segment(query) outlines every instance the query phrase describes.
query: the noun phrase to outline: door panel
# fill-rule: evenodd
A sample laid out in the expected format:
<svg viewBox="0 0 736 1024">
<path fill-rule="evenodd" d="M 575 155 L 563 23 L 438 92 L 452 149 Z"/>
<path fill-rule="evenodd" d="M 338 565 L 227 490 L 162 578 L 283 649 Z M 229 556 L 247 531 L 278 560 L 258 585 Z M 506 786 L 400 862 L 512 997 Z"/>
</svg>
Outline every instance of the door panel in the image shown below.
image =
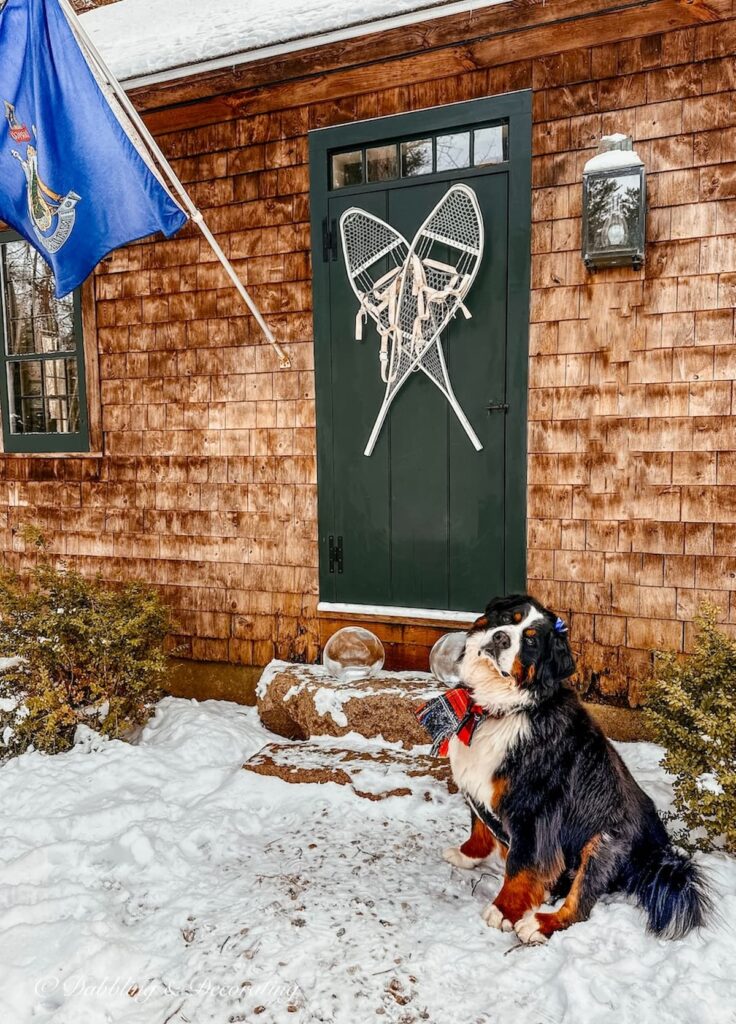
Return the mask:
<svg viewBox="0 0 736 1024">
<path fill-rule="evenodd" d="M 468 412 L 484 448 L 476 454 L 455 417 L 450 415 L 449 506 L 450 532 L 449 561 L 450 597 L 448 608 L 482 608 L 491 596 L 506 591 L 504 560 L 505 500 L 505 449 L 507 420 L 503 411 L 489 412 L 487 406 L 506 402 L 506 346 L 508 246 L 508 220 L 507 175 L 496 174 L 472 180 L 485 218 L 485 251 L 479 272 L 466 301 L 474 317 L 469 322 L 458 316 L 448 331 L 447 353 L 450 373 L 460 405 Z"/>
<path fill-rule="evenodd" d="M 385 603 L 391 589 L 390 562 L 386 548 L 386 537 L 390 535 L 389 476 L 389 447 L 382 438 L 370 459 L 362 455 L 385 389 L 379 376 L 375 329 L 371 324 L 364 325 L 362 342 L 355 341 L 355 318 L 359 304 L 349 283 L 341 250 L 338 259 L 330 263 L 331 380 L 334 426 L 330 434 L 335 485 L 333 491 L 334 513 L 333 536 L 343 536 L 343 546 L 351 551 L 347 573 L 333 573 L 334 600 L 361 603 Z M 337 223 L 343 211 L 351 206 L 357 206 L 385 219 L 387 211 L 385 192 L 374 192 L 348 197 L 337 195 L 330 199 L 329 218 Z"/>
<path fill-rule="evenodd" d="M 329 191 L 326 182 L 331 135 L 339 145 L 377 141 L 389 135 L 381 121 L 330 129 L 311 140 L 313 187 L 313 244 L 319 240 L 322 222 L 338 222 L 342 211 L 354 205 L 385 219 L 409 239 L 454 181 L 465 181 L 477 194 L 485 226 L 485 246 L 479 272 L 465 300 L 473 319 L 458 314 L 441 335 L 451 383 L 484 448 L 477 453 L 443 394 L 420 369 L 411 375 L 394 399 L 371 457 L 362 454 L 386 389 L 380 378 L 378 335 L 371 321 L 363 326 L 363 341 L 354 340 L 357 300 L 349 284 L 340 244 L 335 258 L 323 263 L 315 246 L 314 290 L 318 410 L 321 600 L 340 603 L 466 610 L 480 609 L 491 595 L 524 586 L 525 507 L 508 507 L 509 492 L 518 495 L 519 472 L 525 475 L 526 327 L 528 320 L 529 165 L 529 114 L 524 93 L 508 101 L 510 150 L 517 160 L 503 166 Z M 344 571 L 326 561 L 328 537 L 342 538 Z M 404 121 L 409 127 L 418 113 L 385 120 L 390 128 Z M 482 102 L 487 118 L 492 100 L 459 105 L 463 115 Z M 508 360 L 508 336 L 524 346 Z M 513 246 L 510 251 L 509 210 L 515 209 Z M 420 114 L 448 118 L 447 107 Z M 488 406 L 509 403 L 509 413 L 488 410 Z M 515 472 L 515 490 L 509 491 L 509 470 Z M 450 250 L 432 255 L 453 262 Z"/>
<path fill-rule="evenodd" d="M 448 402 L 422 370 L 416 370 L 402 387 L 389 412 L 391 434 L 386 439 L 390 444 L 392 530 L 390 540 L 392 571 L 392 599 L 389 603 L 403 606 L 448 608 L 449 595 L 447 569 L 449 530 L 448 505 L 449 492 L 448 467 Z M 411 242 L 415 232 L 448 189 L 444 183 L 432 182 L 389 192 L 389 220 Z M 439 260 L 447 259 L 447 252 L 436 251 Z"/>
</svg>

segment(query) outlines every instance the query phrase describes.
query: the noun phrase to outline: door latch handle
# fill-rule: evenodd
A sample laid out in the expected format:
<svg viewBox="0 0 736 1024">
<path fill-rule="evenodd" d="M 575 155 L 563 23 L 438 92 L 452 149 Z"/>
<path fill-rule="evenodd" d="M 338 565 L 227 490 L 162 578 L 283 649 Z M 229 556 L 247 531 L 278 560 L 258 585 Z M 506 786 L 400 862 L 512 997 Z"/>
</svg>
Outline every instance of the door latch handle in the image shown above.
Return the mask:
<svg viewBox="0 0 736 1024">
<path fill-rule="evenodd" d="M 509 407 L 508 403 L 491 403 L 487 406 L 487 410 L 489 413 L 494 412 L 503 412 L 504 414 L 508 412 Z"/>
</svg>

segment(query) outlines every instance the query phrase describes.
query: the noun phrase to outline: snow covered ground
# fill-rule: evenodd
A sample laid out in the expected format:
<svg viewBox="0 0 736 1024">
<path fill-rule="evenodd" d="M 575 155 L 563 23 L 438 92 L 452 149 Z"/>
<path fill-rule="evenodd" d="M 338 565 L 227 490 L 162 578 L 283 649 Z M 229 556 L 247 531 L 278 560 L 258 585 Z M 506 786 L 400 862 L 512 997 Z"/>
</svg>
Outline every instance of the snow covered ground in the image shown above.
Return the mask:
<svg viewBox="0 0 736 1024">
<path fill-rule="evenodd" d="M 463 839 L 467 819 L 462 801 L 434 784 L 419 783 L 414 795 L 370 802 L 337 785 L 294 785 L 241 770 L 241 763 L 269 739 L 253 710 L 222 702 L 196 703 L 167 697 L 136 746 L 87 739 L 67 754 L 51 757 L 31 753 L 0 768 L 0 1020 L 12 1024 L 229 1024 L 237 1022 L 432 1022 L 436 1024 L 693 1024 L 733 1024 L 736 1019 L 736 862 L 717 855 L 702 858 L 718 893 L 721 921 L 703 933 L 674 944 L 645 936 L 641 912 L 620 898 L 598 904 L 590 920 L 554 937 L 546 947 L 518 947 L 514 937 L 487 929 L 479 917 L 485 899 L 493 896 L 501 878 L 495 867 L 464 874 L 440 860 L 440 850 Z M 670 801 L 667 780 L 657 766 L 658 748 L 640 743 L 620 747 L 630 767 L 662 808 Z"/>
</svg>

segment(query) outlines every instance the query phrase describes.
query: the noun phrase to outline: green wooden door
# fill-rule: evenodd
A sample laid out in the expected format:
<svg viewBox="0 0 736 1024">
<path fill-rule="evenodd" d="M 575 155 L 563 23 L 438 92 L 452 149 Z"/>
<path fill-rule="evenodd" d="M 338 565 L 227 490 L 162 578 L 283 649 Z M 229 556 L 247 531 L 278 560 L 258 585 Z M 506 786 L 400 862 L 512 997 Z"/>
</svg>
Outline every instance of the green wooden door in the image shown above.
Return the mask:
<svg viewBox="0 0 736 1024">
<path fill-rule="evenodd" d="M 320 546 L 320 599 L 330 603 L 468 611 L 480 608 L 491 595 L 525 586 L 525 543 L 526 383 L 530 211 L 530 132 L 529 93 L 521 93 L 311 133 L 311 147 Z M 443 333 L 442 343 L 454 392 L 484 447 L 477 453 L 441 391 L 421 371 L 413 373 L 397 394 L 371 457 L 362 454 L 384 394 L 378 363 L 379 338 L 372 324 L 365 325 L 362 342 L 354 340 L 357 302 L 348 279 L 337 227 L 342 212 L 353 205 L 383 218 L 410 240 L 431 209 L 457 180 L 470 185 L 478 197 L 485 228 L 485 249 L 479 272 L 465 300 L 473 319 L 457 316 Z M 449 261 L 448 250 L 432 255 Z"/>
</svg>

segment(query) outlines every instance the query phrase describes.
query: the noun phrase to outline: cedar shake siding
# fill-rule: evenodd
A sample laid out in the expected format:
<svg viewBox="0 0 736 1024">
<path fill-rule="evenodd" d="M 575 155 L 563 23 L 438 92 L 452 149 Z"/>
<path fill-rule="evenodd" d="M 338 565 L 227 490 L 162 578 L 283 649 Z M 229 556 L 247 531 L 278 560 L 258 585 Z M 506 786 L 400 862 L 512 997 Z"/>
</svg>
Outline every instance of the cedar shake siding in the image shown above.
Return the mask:
<svg viewBox="0 0 736 1024">
<path fill-rule="evenodd" d="M 523 89 L 533 89 L 533 204 L 528 447 L 528 589 L 568 619 L 585 688 L 608 699 L 635 702 L 655 647 L 687 649 L 698 604 L 706 598 L 721 606 L 724 622 L 736 624 L 736 455 L 734 307 L 736 292 L 736 24 L 730 0 L 687 4 L 668 0 L 612 12 L 593 0 L 571 0 L 550 6 L 569 23 L 550 26 L 550 8 L 536 3 L 454 17 L 327 48 L 323 67 L 296 53 L 261 67 L 155 88 L 135 96 L 170 159 L 293 362 L 283 371 L 202 238 L 189 227 L 173 240 L 135 243 L 103 262 L 93 278 L 100 382 L 88 401 L 101 409 L 101 445 L 90 457 L 0 456 L 2 541 L 8 563 L 26 566 L 35 555 L 18 528 L 31 521 L 42 527 L 53 555 L 109 580 L 140 578 L 156 583 L 175 614 L 177 634 L 170 642 L 189 658 L 262 665 L 274 656 L 316 658 L 319 642 L 314 380 L 307 133 L 310 129 Z M 603 134 L 628 132 L 647 168 L 648 204 L 646 267 L 586 273 L 580 255 L 582 169 Z M 389 664 L 426 665 L 427 648 L 443 629 L 389 622 L 380 628 L 389 646 Z"/>
</svg>

